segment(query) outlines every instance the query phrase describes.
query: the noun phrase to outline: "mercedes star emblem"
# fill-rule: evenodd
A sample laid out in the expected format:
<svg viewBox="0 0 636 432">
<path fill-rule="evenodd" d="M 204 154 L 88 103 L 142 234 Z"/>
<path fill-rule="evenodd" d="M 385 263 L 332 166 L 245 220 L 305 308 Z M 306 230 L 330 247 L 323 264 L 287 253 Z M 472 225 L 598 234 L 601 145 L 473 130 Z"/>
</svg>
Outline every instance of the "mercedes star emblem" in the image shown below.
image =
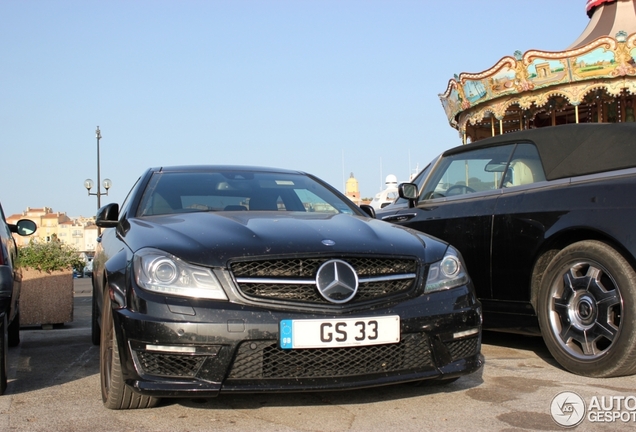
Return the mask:
<svg viewBox="0 0 636 432">
<path fill-rule="evenodd" d="M 358 287 L 358 277 L 354 268 L 345 261 L 334 259 L 326 262 L 319 267 L 316 277 L 316 284 L 319 292 L 325 299 L 333 303 L 339 304 L 348 302 L 356 295 Z"/>
</svg>

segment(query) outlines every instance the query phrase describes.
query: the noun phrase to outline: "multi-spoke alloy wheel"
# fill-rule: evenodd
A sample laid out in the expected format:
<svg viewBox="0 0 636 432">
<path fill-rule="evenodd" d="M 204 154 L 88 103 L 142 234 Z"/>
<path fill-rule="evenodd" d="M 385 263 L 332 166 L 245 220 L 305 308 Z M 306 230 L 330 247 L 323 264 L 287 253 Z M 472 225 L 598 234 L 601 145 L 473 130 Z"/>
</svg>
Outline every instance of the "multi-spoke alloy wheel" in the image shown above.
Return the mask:
<svg viewBox="0 0 636 432">
<path fill-rule="evenodd" d="M 626 375 L 635 372 L 636 349 L 634 293 L 636 289 L 636 273 L 622 255 L 606 244 L 598 241 L 582 241 L 566 247 L 555 256 L 547 268 L 542 280 L 538 304 L 539 321 L 546 344 L 557 361 L 568 370 L 583 375 L 599 377 Z"/>
<path fill-rule="evenodd" d="M 617 285 L 610 274 L 594 262 L 584 261 L 573 263 L 560 280 L 555 281 L 550 288 L 550 296 L 552 300 L 552 306 L 550 316 L 551 331 L 555 334 L 562 348 L 573 356 L 584 360 L 596 358 L 603 355 L 610 347 L 616 338 L 620 328 L 622 301 Z"/>
</svg>

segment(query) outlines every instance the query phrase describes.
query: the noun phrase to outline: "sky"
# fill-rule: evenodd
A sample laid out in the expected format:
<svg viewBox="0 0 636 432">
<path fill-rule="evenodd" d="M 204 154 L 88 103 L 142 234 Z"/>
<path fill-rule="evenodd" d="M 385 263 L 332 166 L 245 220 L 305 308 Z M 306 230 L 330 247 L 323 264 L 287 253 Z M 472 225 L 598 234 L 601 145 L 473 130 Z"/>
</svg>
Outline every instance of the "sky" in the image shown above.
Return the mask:
<svg viewBox="0 0 636 432">
<path fill-rule="evenodd" d="M 482 72 L 517 50 L 561 51 L 571 44 L 587 27 L 586 0 L 233 0 L 0 0 L 0 145 L 2 157 L 0 202 L 7 216 L 46 206 L 72 217 L 95 215 L 98 197 L 87 195 L 84 179 L 97 180 L 97 125 L 103 138 L 99 141 L 100 175 L 113 181 L 108 196 L 100 196 L 101 203 L 122 202 L 138 177 L 149 167 L 197 164 L 237 164 L 294 169 L 313 173 L 342 191 L 351 173 L 358 179 L 361 196 L 371 198 L 383 188 L 386 175 L 393 174 L 402 182 L 441 152 L 462 143 L 457 131 L 450 126 L 438 98 L 455 74 Z"/>
</svg>

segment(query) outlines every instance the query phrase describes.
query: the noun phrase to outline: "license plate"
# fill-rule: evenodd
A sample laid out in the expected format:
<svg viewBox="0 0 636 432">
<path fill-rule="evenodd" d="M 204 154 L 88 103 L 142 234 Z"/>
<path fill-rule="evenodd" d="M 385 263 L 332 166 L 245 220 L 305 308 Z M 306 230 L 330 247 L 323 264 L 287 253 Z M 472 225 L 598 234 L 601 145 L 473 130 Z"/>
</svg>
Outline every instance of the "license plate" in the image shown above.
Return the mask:
<svg viewBox="0 0 636 432">
<path fill-rule="evenodd" d="M 279 329 L 281 349 L 289 349 L 345 347 L 398 343 L 400 339 L 400 316 L 384 316 L 383 317 L 361 318 L 329 319 L 287 320 L 281 320 Z"/>
</svg>

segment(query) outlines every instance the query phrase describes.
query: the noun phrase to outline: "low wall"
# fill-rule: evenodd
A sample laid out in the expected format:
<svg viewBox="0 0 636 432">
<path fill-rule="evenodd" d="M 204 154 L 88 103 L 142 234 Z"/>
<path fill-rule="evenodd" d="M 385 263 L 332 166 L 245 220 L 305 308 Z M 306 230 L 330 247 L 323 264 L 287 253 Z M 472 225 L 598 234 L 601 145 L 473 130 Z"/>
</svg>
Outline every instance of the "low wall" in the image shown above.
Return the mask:
<svg viewBox="0 0 636 432">
<path fill-rule="evenodd" d="M 62 324 L 73 321 L 73 275 L 72 270 L 57 271 L 48 273 L 30 269 L 23 269 L 20 299 L 20 326 L 58 324 Z"/>
</svg>

